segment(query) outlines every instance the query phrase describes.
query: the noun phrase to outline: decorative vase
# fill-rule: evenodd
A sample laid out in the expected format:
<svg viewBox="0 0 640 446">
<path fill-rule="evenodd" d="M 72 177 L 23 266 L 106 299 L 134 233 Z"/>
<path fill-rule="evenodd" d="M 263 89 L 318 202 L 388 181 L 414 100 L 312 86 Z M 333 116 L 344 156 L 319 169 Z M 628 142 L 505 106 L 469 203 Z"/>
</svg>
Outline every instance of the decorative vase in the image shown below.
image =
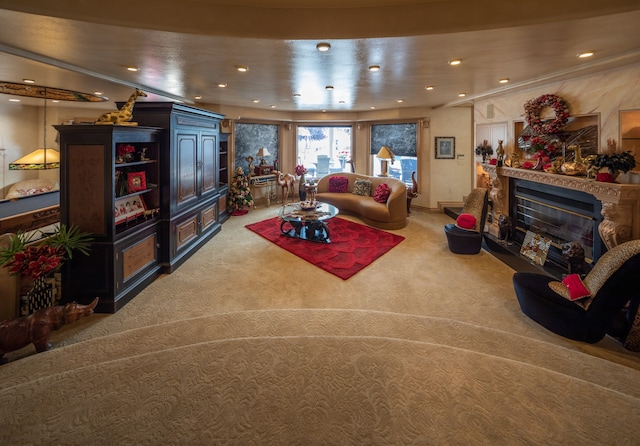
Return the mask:
<svg viewBox="0 0 640 446">
<path fill-rule="evenodd" d="M 305 181 L 305 177 L 303 173 L 300 177 L 299 182 L 299 198 L 301 201 L 305 201 L 306 199 Z"/>
</svg>

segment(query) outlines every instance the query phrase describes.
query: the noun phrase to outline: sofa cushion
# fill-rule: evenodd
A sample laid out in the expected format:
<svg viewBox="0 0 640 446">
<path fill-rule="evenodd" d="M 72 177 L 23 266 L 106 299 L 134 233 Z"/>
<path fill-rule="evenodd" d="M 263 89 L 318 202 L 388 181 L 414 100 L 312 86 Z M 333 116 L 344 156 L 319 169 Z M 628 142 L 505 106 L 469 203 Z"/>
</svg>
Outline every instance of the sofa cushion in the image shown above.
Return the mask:
<svg viewBox="0 0 640 446">
<path fill-rule="evenodd" d="M 380 183 L 376 188 L 374 195 L 374 200 L 377 202 L 382 203 L 386 203 L 389 197 L 391 191 L 389 186 L 385 183 Z"/>
<path fill-rule="evenodd" d="M 371 181 L 362 179 L 355 179 L 352 192 L 354 195 L 367 196 L 371 196 L 372 186 Z"/>
<path fill-rule="evenodd" d="M 31 180 L 26 180 L 15 183 L 11 187 L 5 198 L 6 199 L 18 198 L 52 191 L 59 189 L 59 185 L 50 180 L 44 179 L 35 179 Z"/>
<path fill-rule="evenodd" d="M 344 193 L 348 191 L 348 183 L 349 181 L 347 177 L 341 176 L 332 176 L 329 180 L 329 192 L 340 193 Z"/>
</svg>

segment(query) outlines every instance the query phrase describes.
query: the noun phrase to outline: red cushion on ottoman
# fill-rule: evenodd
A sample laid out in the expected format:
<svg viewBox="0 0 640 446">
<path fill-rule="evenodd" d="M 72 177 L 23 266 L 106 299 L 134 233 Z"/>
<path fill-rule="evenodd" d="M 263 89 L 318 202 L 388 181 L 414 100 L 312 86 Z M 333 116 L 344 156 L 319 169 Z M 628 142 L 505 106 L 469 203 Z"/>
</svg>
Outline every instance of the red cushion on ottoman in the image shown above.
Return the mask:
<svg viewBox="0 0 640 446">
<path fill-rule="evenodd" d="M 329 192 L 338 193 L 343 193 L 347 192 L 348 188 L 348 178 L 343 176 L 332 176 L 329 180 Z"/>
<path fill-rule="evenodd" d="M 474 230 L 477 220 L 475 216 L 471 214 L 464 213 L 460 214 L 456 220 L 456 226 L 462 229 L 469 230 Z"/>
</svg>

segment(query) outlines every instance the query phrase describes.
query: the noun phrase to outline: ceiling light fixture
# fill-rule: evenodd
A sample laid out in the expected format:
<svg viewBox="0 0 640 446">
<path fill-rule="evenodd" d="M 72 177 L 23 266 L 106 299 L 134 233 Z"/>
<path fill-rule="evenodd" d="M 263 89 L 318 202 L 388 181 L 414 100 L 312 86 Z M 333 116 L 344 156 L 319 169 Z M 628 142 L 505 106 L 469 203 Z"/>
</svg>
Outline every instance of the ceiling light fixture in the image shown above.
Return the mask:
<svg viewBox="0 0 640 446">
<path fill-rule="evenodd" d="M 225 83 L 219 83 L 216 85 L 220 88 L 226 88 L 227 86 L 227 84 Z"/>
<path fill-rule="evenodd" d="M 39 148 L 15 161 L 9 164 L 9 170 L 35 170 L 56 169 L 60 167 L 60 153 L 56 150 L 52 148 L 47 148 L 47 92 L 45 87 L 44 92 L 44 102 L 43 119 L 44 123 L 43 130 L 43 148 Z"/>
<path fill-rule="evenodd" d="M 368 68 L 370 72 L 375 72 L 379 71 L 381 67 L 378 65 L 372 65 L 368 67 Z"/>
<path fill-rule="evenodd" d="M 458 96 L 461 97 L 465 97 L 466 95 L 466 93 L 462 92 L 463 93 L 459 93 Z"/>
<path fill-rule="evenodd" d="M 32 84 L 35 83 L 35 80 L 31 79 L 23 79 L 23 82 L 28 84 Z"/>
<path fill-rule="evenodd" d="M 261 101 L 258 99 L 253 99 L 252 102 L 254 103 L 258 103 Z"/>
<path fill-rule="evenodd" d="M 503 78 L 499 80 L 499 83 L 504 84 L 508 83 L 509 82 L 509 78 Z"/>
<path fill-rule="evenodd" d="M 9 101 L 12 102 L 21 102 L 21 100 L 20 99 L 10 98 Z"/>
<path fill-rule="evenodd" d="M 278 106 L 274 105 L 270 105 L 271 110 L 272 109 L 274 109 Z"/>
<path fill-rule="evenodd" d="M 132 66 L 130 66 L 126 68 L 128 71 L 133 72 L 138 72 L 139 70 L 139 68 Z"/>
<path fill-rule="evenodd" d="M 588 52 L 583 52 L 578 54 L 577 57 L 580 58 L 587 58 L 592 56 L 596 53 L 593 51 L 586 51 Z"/>
<path fill-rule="evenodd" d="M 375 108 L 376 110 L 376 106 L 371 106 L 370 109 L 374 110 Z"/>
<path fill-rule="evenodd" d="M 425 90 L 430 91 L 434 90 L 435 87 L 432 85 L 428 86 L 425 86 Z"/>
<path fill-rule="evenodd" d="M 397 99 L 396 102 L 399 103 L 403 103 L 404 102 L 403 99 Z"/>
<path fill-rule="evenodd" d="M 244 66 L 237 66 L 237 71 L 242 72 L 246 72 L 248 71 L 248 67 Z"/>
<path fill-rule="evenodd" d="M 195 100 L 199 100 L 202 99 L 202 96 L 198 95 L 194 97 Z"/>
<path fill-rule="evenodd" d="M 316 45 L 317 50 L 321 52 L 326 52 L 330 50 L 331 49 L 331 45 L 329 43 L 325 42 L 321 42 Z"/>
<path fill-rule="evenodd" d="M 460 65 L 462 63 L 462 59 L 453 59 L 448 62 L 448 63 L 453 66 Z"/>
</svg>

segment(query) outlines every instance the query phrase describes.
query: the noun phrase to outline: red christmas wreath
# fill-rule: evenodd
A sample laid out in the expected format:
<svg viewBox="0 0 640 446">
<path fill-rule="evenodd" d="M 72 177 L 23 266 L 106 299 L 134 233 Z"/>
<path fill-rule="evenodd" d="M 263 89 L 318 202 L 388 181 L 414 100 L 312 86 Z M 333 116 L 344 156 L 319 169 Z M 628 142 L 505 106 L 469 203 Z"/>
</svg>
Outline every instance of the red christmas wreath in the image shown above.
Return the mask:
<svg viewBox="0 0 640 446">
<path fill-rule="evenodd" d="M 551 134 L 560 132 L 567 122 L 569 115 L 569 111 L 567 103 L 561 98 L 552 94 L 546 94 L 537 98 L 527 101 L 524 106 L 526 112 L 525 117 L 526 121 L 537 134 Z M 551 107 L 555 112 L 555 119 L 544 123 L 540 118 L 541 111 L 546 107 Z"/>
</svg>

